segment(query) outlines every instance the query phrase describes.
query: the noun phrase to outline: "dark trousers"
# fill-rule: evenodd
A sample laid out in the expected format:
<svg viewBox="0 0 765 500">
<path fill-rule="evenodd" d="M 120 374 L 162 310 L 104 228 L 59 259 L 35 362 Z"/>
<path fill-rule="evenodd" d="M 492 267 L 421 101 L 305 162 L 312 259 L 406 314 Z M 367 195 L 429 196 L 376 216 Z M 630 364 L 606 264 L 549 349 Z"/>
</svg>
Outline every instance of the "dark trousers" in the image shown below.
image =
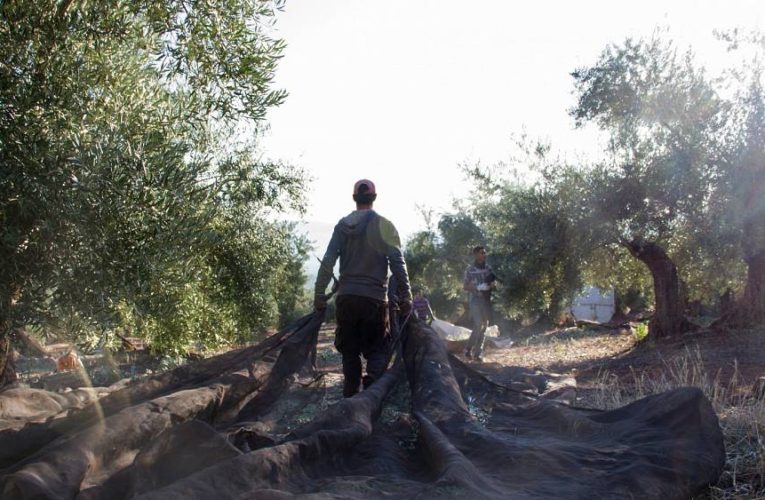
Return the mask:
<svg viewBox="0 0 765 500">
<path fill-rule="evenodd" d="M 336 314 L 337 326 L 335 344 L 343 359 L 344 388 L 343 393 L 345 397 L 350 397 L 359 392 L 362 381 L 362 354 L 367 362 L 366 374 L 363 378 L 364 389 L 382 376 L 386 369 L 389 359 L 389 335 L 387 329 L 387 306 L 385 302 L 361 296 L 343 295 L 336 298 Z"/>
<path fill-rule="evenodd" d="M 479 357 L 482 353 L 485 339 L 485 332 L 492 318 L 492 312 L 490 298 L 475 296 L 470 299 L 470 313 L 473 325 L 473 329 L 466 348 L 466 353 L 470 355 L 471 351 L 473 356 Z"/>
</svg>

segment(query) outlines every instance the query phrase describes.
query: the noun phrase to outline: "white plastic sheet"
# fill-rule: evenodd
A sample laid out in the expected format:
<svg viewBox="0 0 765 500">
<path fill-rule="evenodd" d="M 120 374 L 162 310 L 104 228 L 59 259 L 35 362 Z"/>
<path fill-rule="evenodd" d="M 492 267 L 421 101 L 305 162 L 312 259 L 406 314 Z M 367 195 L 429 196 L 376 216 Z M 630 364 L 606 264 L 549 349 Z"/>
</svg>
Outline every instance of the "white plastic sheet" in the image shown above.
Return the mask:
<svg viewBox="0 0 765 500">
<path fill-rule="evenodd" d="M 455 325 L 443 320 L 438 319 L 434 319 L 431 324 L 431 327 L 438 333 L 440 337 L 446 340 L 453 341 L 467 340 L 470 337 L 471 331 L 470 329 Z M 499 328 L 495 325 L 490 325 L 486 331 L 486 337 L 490 337 L 495 338 L 499 336 Z"/>
</svg>

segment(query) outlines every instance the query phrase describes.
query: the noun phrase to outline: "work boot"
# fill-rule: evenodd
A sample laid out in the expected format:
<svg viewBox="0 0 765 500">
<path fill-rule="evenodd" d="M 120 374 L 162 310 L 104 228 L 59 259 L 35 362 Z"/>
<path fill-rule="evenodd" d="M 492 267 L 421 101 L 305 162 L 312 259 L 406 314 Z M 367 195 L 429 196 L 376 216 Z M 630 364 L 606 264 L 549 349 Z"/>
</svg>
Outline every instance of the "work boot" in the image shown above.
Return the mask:
<svg viewBox="0 0 765 500">
<path fill-rule="evenodd" d="M 362 381 L 363 389 L 365 390 L 369 388 L 375 381 L 375 378 L 372 376 L 367 374 L 362 377 Z"/>
<path fill-rule="evenodd" d="M 343 392 L 343 396 L 347 398 L 352 396 L 359 392 L 361 381 L 362 370 L 361 361 L 358 355 L 355 356 L 345 355 L 343 357 L 343 373 L 344 377 Z"/>
<path fill-rule="evenodd" d="M 465 350 L 464 354 L 465 358 L 469 360 L 472 359 L 471 351 L 469 348 Z"/>
</svg>

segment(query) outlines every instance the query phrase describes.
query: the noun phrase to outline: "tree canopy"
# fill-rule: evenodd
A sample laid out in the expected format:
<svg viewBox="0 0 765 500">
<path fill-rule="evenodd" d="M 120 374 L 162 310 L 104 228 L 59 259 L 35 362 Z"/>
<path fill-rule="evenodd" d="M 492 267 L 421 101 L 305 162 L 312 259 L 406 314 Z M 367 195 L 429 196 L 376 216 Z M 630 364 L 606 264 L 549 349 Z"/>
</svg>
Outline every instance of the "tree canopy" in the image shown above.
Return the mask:
<svg viewBox="0 0 765 500">
<path fill-rule="evenodd" d="M 276 324 L 292 289 L 281 282 L 298 279 L 294 263 L 305 258 L 306 248 L 288 227 L 271 222 L 275 211 L 299 206 L 301 174 L 290 166 L 262 159 L 257 152 L 257 134 L 267 109 L 282 102 L 286 92 L 272 88 L 273 74 L 285 43 L 270 36 L 276 1 L 71 2 L 51 1 L 4 2 L 0 7 L 0 181 L 0 338 L 14 325 L 66 318 L 81 332 L 127 328 L 148 338 L 157 349 L 184 349 L 191 343 L 248 338 L 253 330 Z"/>
<path fill-rule="evenodd" d="M 510 162 L 487 166 L 479 163 L 465 168 L 476 190 L 473 202 L 449 217 L 470 217 L 477 228 L 474 241 L 489 244 L 492 262 L 501 280 L 498 305 L 506 311 L 528 318 L 558 319 L 585 283 L 614 288 L 624 304 L 640 294 L 652 302 L 655 310 L 651 326 L 652 335 L 670 335 L 695 327 L 684 318 L 689 301 L 700 300 L 714 304 L 728 289 L 738 290 L 744 299 L 736 317 L 752 320 L 752 311 L 765 311 L 765 262 L 762 258 L 763 166 L 764 103 L 759 59 L 735 68 L 736 80 L 709 77 L 692 52 L 682 52 L 661 33 L 650 38 L 608 46 L 592 65 L 572 71 L 577 102 L 570 112 L 577 127 L 595 126 L 607 137 L 607 146 L 596 159 L 571 161 L 555 155 L 549 145 L 525 139 L 519 142 L 521 156 Z M 450 236 L 443 233 L 417 236 L 409 247 L 415 258 L 426 240 L 436 242 L 427 248 L 445 247 Z M 457 285 L 431 281 L 436 289 Z"/>
</svg>

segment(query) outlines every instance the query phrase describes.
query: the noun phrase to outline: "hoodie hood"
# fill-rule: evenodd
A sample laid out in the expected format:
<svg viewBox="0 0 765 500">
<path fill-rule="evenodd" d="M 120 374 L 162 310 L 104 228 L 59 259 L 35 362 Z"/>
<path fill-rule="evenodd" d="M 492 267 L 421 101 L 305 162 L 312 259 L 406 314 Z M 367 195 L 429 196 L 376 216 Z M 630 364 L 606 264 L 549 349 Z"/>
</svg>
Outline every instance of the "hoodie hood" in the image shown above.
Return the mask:
<svg viewBox="0 0 765 500">
<path fill-rule="evenodd" d="M 365 231 L 366 227 L 376 214 L 375 210 L 369 209 L 367 210 L 356 210 L 352 212 L 347 216 L 340 220 L 338 224 L 339 228 L 347 235 L 358 235 Z"/>
<path fill-rule="evenodd" d="M 392 223 L 371 209 L 367 210 L 356 210 L 340 220 L 336 225 L 324 256 L 317 278 L 315 288 L 317 294 L 324 294 L 332 276 L 332 270 L 338 258 L 340 259 L 338 296 L 353 295 L 370 298 L 376 301 L 385 302 L 389 268 L 398 281 L 398 296 L 406 300 L 411 296 L 408 276 L 400 245 L 398 234 Z"/>
</svg>

